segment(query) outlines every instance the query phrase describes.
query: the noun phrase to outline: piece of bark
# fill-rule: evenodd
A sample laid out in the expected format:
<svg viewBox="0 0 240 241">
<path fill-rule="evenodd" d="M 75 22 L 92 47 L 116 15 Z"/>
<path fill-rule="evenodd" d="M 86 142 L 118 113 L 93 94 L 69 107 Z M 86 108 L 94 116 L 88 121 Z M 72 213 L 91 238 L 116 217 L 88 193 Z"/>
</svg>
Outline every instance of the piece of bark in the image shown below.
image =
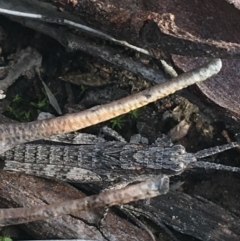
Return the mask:
<svg viewBox="0 0 240 241">
<path fill-rule="evenodd" d="M 139 213 L 157 223 L 162 222 L 168 226 L 184 234 L 187 234 L 204 241 L 206 240 L 211 241 L 220 241 L 225 240 L 238 241 L 240 238 L 240 219 L 238 217 L 219 206 L 209 201 L 199 197 L 192 197 L 184 193 L 178 192 L 170 192 L 166 195 L 151 199 L 150 205 L 143 202 L 133 206 L 138 208 L 140 212 Z M 133 208 L 129 206 L 130 210 Z"/>
<path fill-rule="evenodd" d="M 75 35 L 67 33 L 65 30 L 61 29 L 54 28 L 54 27 L 44 23 L 41 23 L 37 21 L 33 21 L 28 19 L 24 20 L 17 18 L 10 18 L 13 20 L 25 26 L 47 35 L 55 39 L 69 51 L 81 51 L 103 60 L 109 63 L 125 69 L 131 72 L 136 75 L 140 76 L 150 81 L 157 83 L 163 82 L 166 76 L 163 72 L 150 68 L 138 60 L 129 58 L 118 52 L 109 46 L 105 46 L 97 44 L 91 41 Z M 91 85 L 90 81 L 87 85 Z"/>
<path fill-rule="evenodd" d="M 13 66 L 9 67 L 7 76 L 3 79 L 1 80 L 0 85 L 0 90 L 6 91 L 8 88 L 10 86 L 22 75 L 26 72 L 31 70 L 32 69 L 41 67 L 42 57 L 37 51 L 30 47 L 27 48 L 17 52 L 14 57 L 14 59 L 16 62 Z"/>
<path fill-rule="evenodd" d="M 162 0 L 154 1 L 143 1 L 136 3 L 132 1 L 114 1 L 112 0 L 107 2 L 98 0 L 99 1 L 81 0 L 76 1 L 60 0 L 50 0 L 48 1 L 58 5 L 59 9 L 68 11 L 80 17 L 80 22 L 85 22 L 87 26 L 93 27 L 113 37 L 130 43 L 138 46 L 147 48 L 158 57 L 168 57 L 169 53 L 194 56 L 208 56 L 220 57 L 239 56 L 240 50 L 238 21 L 239 23 L 239 13 L 237 8 L 223 0 L 192 2 L 186 0 L 177 2 L 172 0 L 167 2 Z M 64 12 L 55 14 L 60 20 L 68 18 Z M 56 18 L 51 20 L 52 15 L 48 16 L 48 21 L 57 22 Z M 31 1 L 31 5 L 37 4 L 37 1 Z M 39 10 L 36 5 L 37 14 Z M 7 2 L 3 1 L 4 6 Z M 47 4 L 45 9 L 48 10 Z"/>
<path fill-rule="evenodd" d="M 97 240 L 107 240 L 106 237 L 110 240 L 151 240 L 150 236 L 145 232 L 110 212 L 103 223 L 102 229 L 103 235 L 96 227 L 102 216 L 102 211 L 98 210 L 93 211 L 81 212 L 77 212 L 73 214 L 41 221 L 33 222 L 22 225 L 21 226 L 25 231 L 36 238 L 46 239 L 55 238 L 68 239 L 77 238 L 81 238 Z M 64 201 L 82 198 L 85 195 L 67 184 L 46 179 L 25 175 L 0 171 L 0 205 L 2 208 L 11 207 L 29 207 L 37 205 L 49 204 Z"/>
<path fill-rule="evenodd" d="M 208 201 L 192 197 L 183 193 L 172 192 L 158 198 L 151 199 L 150 205 L 142 202 L 135 206 L 141 209 L 141 213 L 143 213 L 153 221 L 157 223 L 162 221 L 167 225 L 182 233 L 187 234 L 202 240 L 216 241 L 225 240 L 239 240 L 240 236 L 240 219 L 219 206 Z M 57 202 L 60 200 L 65 201 L 85 196 L 69 185 L 54 181 L 25 175 L 7 172 L 0 172 L 0 207 L 7 207 L 31 206 Z M 101 218 L 100 212 L 85 212 L 77 213 L 47 220 L 29 223 L 21 226 L 25 231 L 37 238 L 81 238 L 102 240 L 106 240 L 94 226 Z M 113 240 L 151 240 L 146 233 L 140 230 L 126 221 L 118 217 L 111 213 L 109 213 L 103 225 L 104 235 Z"/>
<path fill-rule="evenodd" d="M 71 34 L 65 29 L 58 28 L 58 26 L 52 26 L 46 23 L 37 21 L 30 18 L 20 18 L 15 16 L 7 15 L 11 20 L 18 22 L 23 25 L 32 29 L 47 35 L 57 40 L 61 44 L 69 51 L 75 51 L 79 50 L 118 66 L 127 70 L 133 73 L 141 76 L 151 81 L 158 83 L 164 80 L 166 75 L 160 71 L 150 68 L 139 61 L 140 60 L 130 58 L 125 56 L 111 47 L 102 45 L 85 38 Z M 85 24 L 81 19 L 66 12 L 62 13 L 59 13 L 54 6 L 42 2 L 36 1 L 22 0 L 20 5 L 18 4 L 18 0 L 13 0 L 7 1 L 0 2 L 0 8 L 9 9 L 26 13 L 33 13 L 40 14 L 53 18 L 63 18 L 71 21 L 77 23 Z"/>
<path fill-rule="evenodd" d="M 169 177 L 166 175 L 160 175 L 155 178 L 147 179 L 146 180 L 136 184 L 126 186 L 122 188 L 109 190 L 104 191 L 98 194 L 74 200 L 46 205 L 30 207 L 15 208 L 11 208 L 5 209 L 0 210 L 0 226 L 4 226 L 20 224 L 35 221 L 47 219 L 73 213 L 77 211 L 84 211 L 93 210 L 97 208 L 102 208 L 110 206 L 127 204 L 128 203 L 139 200 L 152 198 L 158 195 L 165 194 L 169 191 Z"/>
<path fill-rule="evenodd" d="M 156 56 L 163 56 L 170 53 L 182 55 L 211 57 L 216 56 L 220 57 L 239 56 L 240 50 L 240 42 L 239 11 L 232 5 L 223 0 L 203 1 L 186 1 L 188 0 L 169 1 L 157 0 L 143 1 L 136 3 L 133 1 L 118 1 L 111 0 L 106 2 L 98 0 L 97 1 L 85 0 L 70 1 L 64 0 L 50 1 L 58 6 L 62 9 L 72 13 L 90 26 L 102 31 L 118 39 L 124 40 L 132 44 L 150 49 Z"/>
<path fill-rule="evenodd" d="M 220 111 L 230 117 L 238 121 L 240 120 L 240 98 L 239 94 L 240 84 L 240 75 L 238 71 L 237 71 L 240 67 L 240 61 L 237 59 L 224 59 L 223 62 L 223 67 L 219 74 L 206 81 L 202 83 L 197 84 L 202 93 L 210 99 L 214 103 L 218 106 Z M 179 68 L 181 68 L 184 72 L 197 66 L 207 60 L 207 58 L 193 58 L 182 56 L 173 55 L 172 57 L 175 65 Z"/>
<path fill-rule="evenodd" d="M 163 77 L 161 73 L 152 69 L 147 68 L 141 63 L 134 63 L 134 61 L 123 56 L 115 53 L 113 49 L 102 45 L 102 47 L 71 34 L 67 34 L 64 30 L 53 27 L 43 23 L 35 22 L 29 19 L 23 20 L 19 18 L 15 18 L 15 21 L 21 22 L 24 25 L 48 35 L 58 40 L 63 46 L 72 51 L 78 49 L 101 58 L 114 64 L 116 64 L 133 72 L 133 73 L 138 74 L 149 80 L 157 82 Z M 199 85 L 200 89 L 212 100 L 217 104 L 224 108 L 229 117 L 233 116 L 236 120 L 240 119 L 239 115 L 238 96 L 234 92 L 238 87 L 238 73 L 234 70 L 238 68 L 238 60 L 224 60 L 226 66 L 222 74 L 221 78 L 214 78 L 218 81 L 209 81 Z M 56 11 L 53 6 L 39 2 L 28 4 L 28 0 L 23 0 L 19 6 L 15 4 L 15 0 L 1 3 L 0 7 L 6 7 L 25 12 L 33 12 L 48 15 L 51 13 L 51 16 L 60 18 L 62 14 Z M 200 63 L 193 59 L 186 60 L 184 57 L 179 57 L 179 62 L 175 54 L 174 59 L 176 65 L 185 71 L 189 70 L 192 65 L 197 66 L 193 62 Z M 64 12 L 62 17 L 76 22 L 82 19 Z M 212 121 L 216 121 L 212 119 L 213 110 L 206 114 L 211 117 Z M 185 93 L 183 95 L 191 99 L 191 101 L 196 100 Z M 207 112 L 206 106 L 202 106 L 203 111 Z M 199 106 L 203 104 L 199 102 L 195 103 Z M 231 88 L 228 88 L 230 84 Z"/>
</svg>

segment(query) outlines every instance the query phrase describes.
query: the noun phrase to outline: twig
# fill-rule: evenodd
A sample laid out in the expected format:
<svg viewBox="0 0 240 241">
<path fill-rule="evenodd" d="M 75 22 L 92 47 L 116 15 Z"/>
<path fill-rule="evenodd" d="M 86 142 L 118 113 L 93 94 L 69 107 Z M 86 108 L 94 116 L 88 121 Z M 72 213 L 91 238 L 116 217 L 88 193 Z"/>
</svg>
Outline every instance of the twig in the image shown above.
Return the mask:
<svg viewBox="0 0 240 241">
<path fill-rule="evenodd" d="M 81 112 L 50 119 L 26 123 L 16 124 L 6 124 L 0 126 L 0 154 L 7 150 L 18 144 L 45 138 L 53 135 L 66 133 L 78 130 L 105 121 L 146 105 L 159 99 L 167 96 L 188 86 L 204 80 L 219 72 L 222 66 L 222 63 L 220 59 L 214 59 L 208 63 L 189 72 L 182 74 L 175 78 L 138 93 L 104 105 L 98 106 L 92 108 Z"/>
<path fill-rule="evenodd" d="M 151 57 L 154 57 L 149 51 L 130 44 L 125 41 L 115 39 L 109 35 L 80 23 L 78 18 L 76 19 L 66 12 L 63 15 L 56 11 L 51 11 L 51 15 L 49 12 L 44 13 L 44 9 L 41 2 L 35 2 L 34 4 L 36 9 L 38 9 L 39 13 L 33 13 L 34 11 L 31 4 L 24 2 L 21 3 L 21 7 L 18 12 L 19 6 L 11 2 L 5 2 L 0 4 L 0 14 L 8 15 L 11 20 L 18 22 L 27 27 L 34 29 L 34 30 L 45 34 L 55 39 L 69 51 L 73 51 L 80 50 L 89 54 L 95 56 L 120 67 L 126 69 L 131 72 L 158 84 L 164 80 L 164 73 L 161 72 L 148 67 L 139 61 L 136 61 L 121 54 L 109 46 L 99 45 L 83 38 L 69 33 L 63 29 L 60 29 L 47 23 L 53 23 L 75 27 L 92 35 L 105 39 L 132 49 L 135 51 L 142 53 Z M 170 68 L 167 64 L 161 61 L 166 71 Z M 73 18 L 72 21 L 67 18 Z M 52 7 L 52 4 L 47 7 Z"/>
<path fill-rule="evenodd" d="M 59 17 L 47 16 L 40 14 L 23 12 L 21 11 L 17 11 L 9 9 L 1 8 L 0 6 L 0 13 L 12 16 L 22 17 L 32 19 L 36 19 L 44 22 L 65 25 L 77 28 L 89 33 L 108 40 L 132 49 L 138 52 L 140 52 L 146 55 L 153 57 L 153 56 L 148 50 L 132 45 L 125 41 L 119 40 L 118 40 L 107 34 L 101 31 L 97 30 L 85 25 Z"/>
<path fill-rule="evenodd" d="M 49 36 L 55 39 L 63 46 L 69 51 L 82 51 L 96 57 L 127 70 L 148 80 L 157 83 L 163 82 L 165 78 L 163 71 L 156 70 L 147 66 L 141 62 L 125 56 L 117 51 L 113 48 L 105 45 L 101 45 L 86 39 L 82 37 L 70 34 L 63 29 L 56 28 L 48 24 L 28 19 L 22 19 L 14 17 L 15 18 L 11 17 L 10 19 L 19 23 L 26 27 L 31 28 L 34 30 Z M 165 71 L 167 69 L 164 67 Z"/>
<path fill-rule="evenodd" d="M 14 225 L 44 219 L 55 217 L 66 214 L 69 214 L 77 210 L 79 211 L 86 210 L 107 206 L 120 205 L 134 201 L 151 198 L 162 194 L 166 194 L 169 190 L 169 176 L 161 174 L 155 178 L 149 179 L 143 182 L 133 185 L 128 186 L 121 189 L 111 190 L 105 191 L 97 195 L 71 201 L 68 201 L 57 204 L 42 206 L 37 206 L 30 208 L 20 208 L 0 209 L 0 226 Z"/>
</svg>

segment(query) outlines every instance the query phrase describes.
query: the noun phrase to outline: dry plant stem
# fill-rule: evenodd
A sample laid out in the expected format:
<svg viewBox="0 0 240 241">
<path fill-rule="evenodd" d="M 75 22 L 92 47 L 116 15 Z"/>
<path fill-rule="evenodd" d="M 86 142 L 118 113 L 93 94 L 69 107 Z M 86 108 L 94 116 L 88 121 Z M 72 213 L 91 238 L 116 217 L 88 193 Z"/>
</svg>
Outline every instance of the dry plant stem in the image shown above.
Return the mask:
<svg viewBox="0 0 240 241">
<path fill-rule="evenodd" d="M 158 84 L 164 80 L 164 73 L 149 67 L 139 61 L 129 58 L 118 52 L 115 49 L 108 46 L 97 44 L 78 36 L 73 35 L 68 33 L 63 29 L 59 29 L 52 26 L 48 24 L 35 21 L 27 19 L 13 18 L 11 17 L 10 19 L 19 23 L 26 27 L 31 28 L 36 31 L 40 32 L 51 37 L 55 39 L 69 51 L 75 51 L 79 50 L 102 59 L 112 64 L 116 65 L 129 71 L 137 75 L 139 75 L 146 79 L 154 82 Z"/>
<path fill-rule="evenodd" d="M 146 105 L 159 99 L 167 96 L 188 86 L 204 80 L 219 72 L 221 68 L 222 64 L 220 59 L 215 59 L 200 67 L 170 80 L 138 93 L 122 99 L 112 102 L 108 104 L 94 107 L 85 111 L 51 119 L 19 124 L 8 124 L 0 126 L 0 140 L 1 138 L 0 154 L 16 145 L 19 144 L 48 137 L 52 135 L 66 133 L 74 131 L 105 121 Z"/>
<path fill-rule="evenodd" d="M 116 43 L 122 45 L 149 56 L 154 57 L 148 50 L 140 48 L 130 44 L 125 41 L 120 41 L 100 31 L 91 28 L 85 25 L 80 24 L 76 22 L 70 21 L 59 16 L 55 17 L 48 14 L 49 17 L 39 14 L 28 14 L 28 12 L 32 12 L 31 6 L 23 3 L 22 2 L 21 7 L 25 6 L 25 12 L 19 11 L 13 11 L 9 8 L 16 8 L 15 4 L 9 2 L 4 4 L 6 9 L 0 7 L 0 12 L 4 13 L 9 15 L 12 20 L 20 23 L 24 26 L 34 29 L 34 30 L 45 34 L 55 39 L 67 49 L 70 51 L 80 50 L 86 52 L 91 55 L 95 56 L 120 67 L 124 68 L 133 73 L 141 76 L 145 78 L 158 84 L 164 79 L 164 73 L 153 69 L 154 68 L 149 68 L 139 61 L 128 58 L 122 54 L 118 53 L 113 49 L 109 47 L 97 44 L 85 39 L 71 34 L 62 29 L 59 29 L 48 24 L 37 21 L 32 19 L 37 19 L 46 22 L 69 25 L 78 28 L 91 34 L 102 38 L 107 39 Z M 171 67 L 163 60 L 160 60 L 164 68 L 166 73 L 170 74 L 171 77 L 176 77 L 177 75 Z M 41 8 L 41 1 L 36 4 L 40 4 L 39 9 Z M 55 11 L 52 15 L 56 14 Z M 26 17 L 24 18 L 18 18 L 20 17 Z M 18 17 L 11 17 L 16 16 Z"/>
<path fill-rule="evenodd" d="M 72 213 L 77 210 L 79 211 L 92 209 L 100 207 L 108 206 L 119 205 L 127 203 L 138 200 L 151 198 L 157 196 L 161 194 L 166 194 L 169 190 L 169 176 L 161 174 L 155 178 L 149 179 L 145 181 L 138 184 L 128 186 L 121 189 L 113 190 L 109 190 L 96 195 L 76 200 L 63 202 L 63 203 L 56 204 L 43 206 L 37 206 L 30 208 L 20 208 L 0 209 L 0 226 L 3 226 L 19 224 L 58 216 Z"/>
<path fill-rule="evenodd" d="M 66 25 L 80 29 L 91 34 L 111 41 L 135 50 L 142 53 L 153 57 L 153 56 L 149 51 L 130 44 L 125 41 L 118 40 L 109 35 L 104 33 L 104 32 L 97 30 L 85 25 L 62 18 L 63 17 L 46 16 L 39 14 L 30 13 L 22 11 L 15 11 L 10 9 L 2 8 L 0 6 L 0 13 L 12 16 L 27 18 L 32 19 L 36 19 L 44 22 L 57 24 Z M 16 9 L 16 5 L 15 7 L 14 4 L 8 3 L 8 8 L 13 7 L 13 5 Z M 34 4 L 36 4 L 36 6 L 41 7 L 41 2 L 39 2 Z M 29 11 L 28 6 L 26 6 L 26 10 L 24 11 Z"/>
</svg>

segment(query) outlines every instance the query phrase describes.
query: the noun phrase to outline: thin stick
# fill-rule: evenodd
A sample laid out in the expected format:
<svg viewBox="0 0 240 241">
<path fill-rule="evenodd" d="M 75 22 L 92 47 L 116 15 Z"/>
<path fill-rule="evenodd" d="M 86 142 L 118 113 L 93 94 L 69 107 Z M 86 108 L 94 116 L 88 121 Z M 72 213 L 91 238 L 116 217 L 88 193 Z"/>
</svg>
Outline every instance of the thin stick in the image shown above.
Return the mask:
<svg viewBox="0 0 240 241">
<path fill-rule="evenodd" d="M 19 23 L 26 27 L 30 28 L 38 32 L 42 33 L 51 37 L 56 40 L 70 52 L 75 51 L 82 51 L 86 53 L 101 59 L 111 64 L 115 65 L 119 67 L 127 70 L 138 76 L 142 77 L 157 84 L 164 81 L 166 75 L 161 71 L 147 66 L 139 60 L 128 57 L 118 51 L 112 47 L 90 41 L 84 37 L 76 36 L 67 32 L 66 30 L 55 27 L 45 23 L 31 20 L 27 19 L 16 18 L 11 17 L 10 19 Z M 164 71 L 169 74 L 169 67 L 164 66 Z M 174 71 L 170 70 L 170 74 Z"/>
<path fill-rule="evenodd" d="M 25 26 L 29 27 L 39 32 L 41 32 L 54 38 L 60 43 L 67 48 L 78 49 L 90 53 L 91 55 L 99 57 L 114 64 L 122 67 L 132 72 L 132 73 L 139 74 L 143 77 L 151 81 L 156 81 L 156 79 L 160 80 L 163 76 L 159 71 L 145 67 L 145 65 L 140 62 L 136 62 L 130 58 L 127 58 L 119 53 L 117 55 L 110 47 L 102 46 L 96 46 L 90 42 L 75 36 L 66 33 L 61 29 L 50 30 L 49 28 L 53 28 L 52 26 L 48 25 L 43 26 L 44 23 L 54 23 L 58 24 L 71 26 L 77 28 L 90 34 L 101 38 L 106 39 L 115 43 L 126 47 L 143 54 L 151 57 L 155 57 L 152 53 L 145 49 L 132 45 L 125 41 L 116 39 L 109 35 L 103 32 L 84 25 L 77 22 L 71 21 L 66 17 L 64 18 L 59 14 L 55 17 L 53 17 L 54 13 L 50 16 L 48 13 L 48 16 L 32 13 L 30 14 L 26 11 L 32 11 L 27 6 L 25 12 L 13 10 L 9 9 L 12 7 L 16 8 L 16 6 L 12 6 L 10 2 L 8 8 L 0 8 L 0 13 L 10 15 L 10 19 L 18 22 Z M 163 60 L 160 60 L 164 69 L 166 73 L 170 74 L 170 76 L 174 77 L 178 76 L 174 69 Z M 42 21 L 43 23 L 39 25 L 39 21 L 32 21 L 32 19 Z M 60 35 L 58 37 L 55 35 Z M 12 18 L 16 16 L 16 18 Z"/>
<path fill-rule="evenodd" d="M 158 99 L 165 97 L 188 86 L 204 80 L 219 72 L 222 66 L 222 63 L 220 59 L 215 59 L 200 67 L 170 80 L 138 93 L 104 105 L 94 107 L 81 112 L 50 119 L 26 123 L 16 124 L 5 124 L 0 126 L 0 153 L 1 153 L 19 144 L 40 139 L 43 139 L 50 136 L 58 134 L 62 134 L 78 130 L 111 119 L 135 109 L 139 108 L 157 100 Z"/>
<path fill-rule="evenodd" d="M 22 17 L 31 19 L 35 19 L 40 20 L 44 22 L 71 26 L 82 30 L 91 34 L 93 34 L 116 43 L 127 47 L 133 49 L 138 52 L 140 52 L 144 54 L 150 56 L 154 57 L 153 56 L 148 50 L 132 45 L 125 41 L 119 40 L 116 39 L 109 35 L 104 33 L 104 32 L 97 30 L 82 24 L 75 22 L 59 17 L 45 16 L 40 14 L 30 13 L 19 11 L 12 10 L 10 9 L 0 8 L 0 13 L 12 16 Z"/>
<path fill-rule="evenodd" d="M 143 182 L 133 185 L 127 186 L 121 189 L 109 190 L 96 195 L 76 200 L 63 202 L 58 204 L 39 206 L 35 206 L 31 208 L 18 208 L 0 209 L 0 227 L 3 226 L 14 225 L 39 220 L 56 217 L 58 216 L 72 213 L 77 210 L 79 211 L 86 210 L 107 206 L 120 205 L 134 201 L 151 198 L 162 194 L 166 194 L 169 190 L 169 176 L 161 174 L 155 178 L 149 179 Z"/>
</svg>

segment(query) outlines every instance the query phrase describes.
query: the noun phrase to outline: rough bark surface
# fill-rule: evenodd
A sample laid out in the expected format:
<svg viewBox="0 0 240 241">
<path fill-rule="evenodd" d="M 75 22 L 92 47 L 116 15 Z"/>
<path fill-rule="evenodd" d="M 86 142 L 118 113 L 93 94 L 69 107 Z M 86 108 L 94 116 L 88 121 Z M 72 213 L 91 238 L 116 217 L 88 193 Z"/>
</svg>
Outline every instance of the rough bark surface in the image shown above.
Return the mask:
<svg viewBox="0 0 240 241">
<path fill-rule="evenodd" d="M 239 56 L 240 50 L 239 21 L 240 19 L 238 10 L 224 0 L 204 1 L 164 1 L 160 0 L 156 1 L 100 1 L 82 0 L 74 1 L 58 0 L 57 2 L 59 7 L 74 14 L 91 26 L 111 35 L 116 38 L 124 40 L 142 47 L 146 47 L 158 56 L 170 53 L 175 54 L 192 56 L 219 57 Z M 54 3 L 57 1 L 49 1 Z"/>
<path fill-rule="evenodd" d="M 195 198 L 183 193 L 171 192 L 167 194 L 151 200 L 150 205 L 142 202 L 134 206 L 138 209 L 138 213 L 150 219 L 158 224 L 162 222 L 182 233 L 191 235 L 201 240 L 219 241 L 222 240 L 239 240 L 240 236 L 240 219 L 236 216 L 228 212 L 219 206 L 201 198 Z M 1 207 L 16 207 L 23 206 L 27 207 L 49 203 L 54 203 L 60 200 L 65 201 L 80 198 L 84 196 L 83 194 L 68 185 L 47 179 L 39 178 L 26 175 L 7 172 L 0 172 L 0 203 Z M 99 232 L 95 226 L 100 216 L 99 211 L 94 212 L 82 212 L 42 221 L 34 222 L 21 226 L 27 231 L 31 230 L 31 234 L 38 238 L 85 238 L 101 240 L 106 240 Z M 151 240 L 147 234 L 111 213 L 109 213 L 102 229 L 104 235 L 111 240 Z M 127 209 L 134 210 L 133 206 L 128 206 Z"/>
<path fill-rule="evenodd" d="M 209 80 L 203 83 L 197 84 L 202 93 L 214 103 L 217 105 L 220 110 L 232 118 L 236 119 L 238 122 L 240 119 L 240 98 L 239 94 L 240 82 L 240 75 L 238 71 L 237 71 L 240 67 L 240 61 L 237 59 L 223 59 L 223 67 L 221 71 L 218 76 L 213 77 Z M 195 67 L 193 66 L 198 66 L 202 62 L 206 61 L 206 58 L 189 58 L 191 57 L 173 55 L 172 57 L 175 64 L 184 71 L 189 71 L 187 70 Z"/>
<path fill-rule="evenodd" d="M 97 226 L 102 217 L 103 211 L 99 210 L 95 210 L 97 211 L 77 212 L 73 214 L 41 221 L 32 222 L 20 226 L 36 238 L 47 239 L 59 238 L 64 239 L 81 238 L 99 240 L 145 240 L 151 240 L 148 234 L 129 223 L 125 220 L 120 218 L 112 213 L 109 213 L 106 220 L 103 224 L 103 235 Z M 5 172 L 1 171 L 0 174 L 0 205 L 2 208 L 19 207 L 31 207 L 37 205 L 52 204 L 57 202 L 73 200 L 85 197 L 85 195 L 69 185 L 51 180 L 25 175 L 15 173 Z"/>
<path fill-rule="evenodd" d="M 140 208 L 139 214 L 140 213 L 144 215 L 158 223 L 161 221 L 180 232 L 193 236 L 201 240 L 218 241 L 226 240 L 237 241 L 240 237 L 240 219 L 219 206 L 200 197 L 192 197 L 184 193 L 176 192 L 169 192 L 168 194 L 160 197 L 157 197 L 151 200 L 151 206 L 141 202 L 141 205 L 135 205 Z"/>
</svg>

